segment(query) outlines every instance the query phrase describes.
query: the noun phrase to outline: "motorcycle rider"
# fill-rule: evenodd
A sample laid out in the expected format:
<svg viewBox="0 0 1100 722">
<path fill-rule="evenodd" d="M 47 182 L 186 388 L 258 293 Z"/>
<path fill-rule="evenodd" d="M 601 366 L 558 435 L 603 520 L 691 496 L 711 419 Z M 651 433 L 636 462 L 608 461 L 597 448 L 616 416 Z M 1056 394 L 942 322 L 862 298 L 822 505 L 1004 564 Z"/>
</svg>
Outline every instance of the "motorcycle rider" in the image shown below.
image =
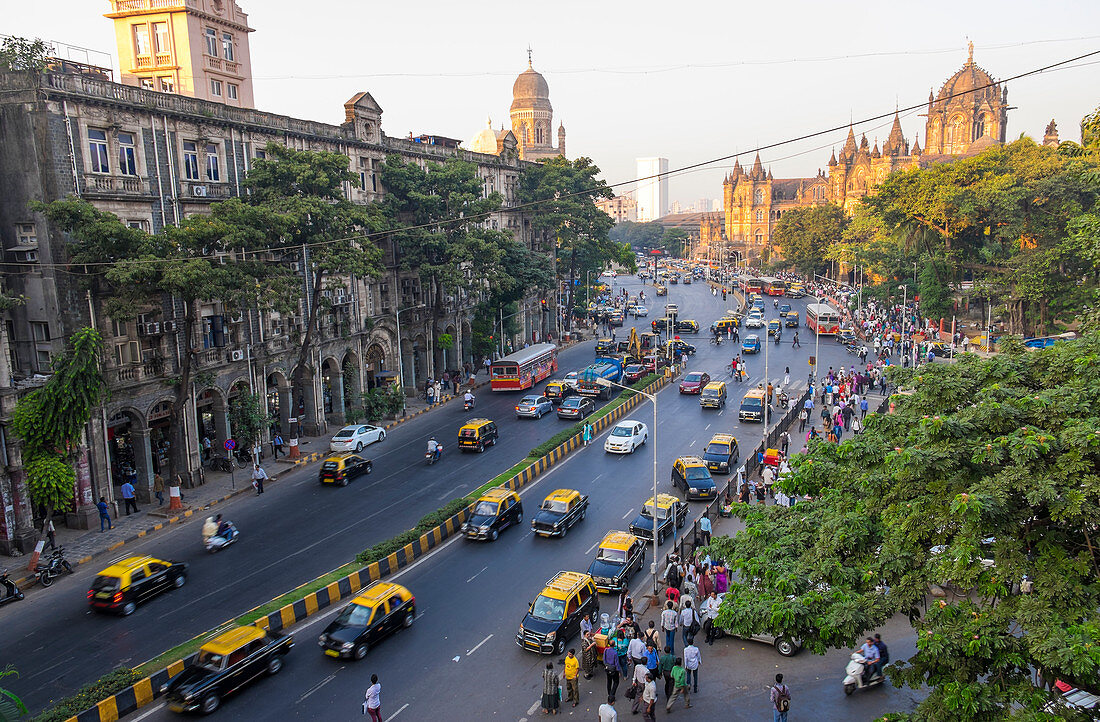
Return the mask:
<svg viewBox="0 0 1100 722">
<path fill-rule="evenodd" d="M 217 535 L 228 541 L 232 535 L 232 523 L 222 519 L 222 514 L 217 514 L 215 520 L 217 523 Z"/>
<path fill-rule="evenodd" d="M 432 454 L 434 459 L 438 460 L 440 453 L 440 446 L 436 440 L 434 436 L 431 436 L 427 443 L 427 449 L 428 453 Z"/>
<path fill-rule="evenodd" d="M 468 388 L 464 394 L 464 402 L 467 406 L 472 407 L 475 400 L 475 396 Z"/>
<path fill-rule="evenodd" d="M 859 650 L 865 661 L 865 667 L 863 675 L 864 684 L 877 676 L 881 676 L 881 672 L 880 653 L 872 638 L 869 636 Z"/>
<path fill-rule="evenodd" d="M 202 528 L 202 535 L 205 542 L 218 533 L 219 526 L 214 517 L 207 517 Z"/>
</svg>

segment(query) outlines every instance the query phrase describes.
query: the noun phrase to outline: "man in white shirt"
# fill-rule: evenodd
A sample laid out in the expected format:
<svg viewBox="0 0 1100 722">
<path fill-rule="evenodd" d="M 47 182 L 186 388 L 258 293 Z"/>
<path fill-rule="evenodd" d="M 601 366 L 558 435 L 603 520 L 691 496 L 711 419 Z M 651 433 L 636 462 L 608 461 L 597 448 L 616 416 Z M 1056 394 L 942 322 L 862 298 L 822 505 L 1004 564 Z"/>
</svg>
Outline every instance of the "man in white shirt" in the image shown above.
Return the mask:
<svg viewBox="0 0 1100 722">
<path fill-rule="evenodd" d="M 682 630 L 682 637 L 685 646 L 692 644 L 694 637 L 693 625 L 697 623 L 701 626 L 701 622 L 690 600 L 686 600 L 683 609 L 680 613 L 679 624 Z"/>
<path fill-rule="evenodd" d="M 665 646 L 674 651 L 675 633 L 680 617 L 676 610 L 673 607 L 673 602 L 667 601 L 665 610 L 661 612 L 661 627 L 665 634 Z"/>
<path fill-rule="evenodd" d="M 646 681 L 642 695 L 642 709 L 644 722 L 655 722 L 655 705 L 657 697 L 656 682 L 652 673 L 646 673 Z"/>
<path fill-rule="evenodd" d="M 693 688 L 693 693 L 698 693 L 698 671 L 701 660 L 701 654 L 699 648 L 692 642 L 685 647 L 683 654 L 684 667 L 687 672 L 687 681 Z"/>
<path fill-rule="evenodd" d="M 638 636 L 633 636 L 628 643 L 628 655 L 635 666 L 635 673 L 640 666 L 644 670 L 646 667 L 646 649 L 644 641 Z"/>
<path fill-rule="evenodd" d="M 637 714 L 643 707 L 644 695 L 644 691 L 647 679 L 650 675 L 643 660 L 643 663 L 635 665 L 632 677 L 632 682 L 635 696 L 632 705 L 632 714 Z"/>
<path fill-rule="evenodd" d="M 617 713 L 613 706 L 613 703 L 609 700 L 607 703 L 601 704 L 598 711 L 599 713 L 599 722 L 617 722 L 618 718 Z"/>
<path fill-rule="evenodd" d="M 706 634 L 706 641 L 708 645 L 712 645 L 714 640 L 715 630 L 713 623 L 717 617 L 720 604 L 715 593 L 712 591 L 704 601 L 701 609 L 703 616 L 703 624 Z"/>
</svg>

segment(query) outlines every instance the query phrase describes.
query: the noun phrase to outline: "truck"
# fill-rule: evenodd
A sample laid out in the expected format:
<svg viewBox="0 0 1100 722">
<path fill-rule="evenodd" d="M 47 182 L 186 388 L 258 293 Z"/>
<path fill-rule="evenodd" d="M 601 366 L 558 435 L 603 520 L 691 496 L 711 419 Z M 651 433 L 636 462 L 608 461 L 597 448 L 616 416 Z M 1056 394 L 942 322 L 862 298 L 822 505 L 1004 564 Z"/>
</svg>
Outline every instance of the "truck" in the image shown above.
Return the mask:
<svg viewBox="0 0 1100 722">
<path fill-rule="evenodd" d="M 609 399 L 614 387 L 600 385 L 596 379 L 605 379 L 617 384 L 621 384 L 624 371 L 624 365 L 621 358 L 605 356 L 598 356 L 593 363 L 579 373 L 577 386 L 578 392 L 582 395 L 592 397 L 598 397 L 602 399 Z"/>
</svg>

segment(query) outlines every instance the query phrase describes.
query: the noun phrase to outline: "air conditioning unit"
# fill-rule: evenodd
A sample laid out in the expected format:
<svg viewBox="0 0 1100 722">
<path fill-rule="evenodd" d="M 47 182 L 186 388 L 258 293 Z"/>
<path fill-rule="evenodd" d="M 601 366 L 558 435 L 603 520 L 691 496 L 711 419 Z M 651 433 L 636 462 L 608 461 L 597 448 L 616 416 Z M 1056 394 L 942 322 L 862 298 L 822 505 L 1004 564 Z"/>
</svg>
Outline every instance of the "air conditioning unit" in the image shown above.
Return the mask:
<svg viewBox="0 0 1100 722">
<path fill-rule="evenodd" d="M 146 323 L 146 331 L 148 335 L 157 335 L 161 333 L 161 324 L 158 322 L 154 323 Z"/>
<path fill-rule="evenodd" d="M 162 329 L 164 333 L 175 333 L 177 330 L 177 322 L 169 320 L 162 323 Z"/>
<path fill-rule="evenodd" d="M 230 323 L 238 324 L 243 323 L 244 319 L 243 311 L 238 311 L 228 319 Z"/>
<path fill-rule="evenodd" d="M 230 361 L 240 361 L 244 360 L 245 355 L 243 350 L 233 350 L 230 354 Z"/>
<path fill-rule="evenodd" d="M 192 185 L 191 188 L 192 195 L 195 197 L 208 197 L 208 187 L 204 185 Z"/>
<path fill-rule="evenodd" d="M 337 295 L 335 298 L 335 304 L 345 304 L 349 303 L 349 298 L 344 295 Z"/>
<path fill-rule="evenodd" d="M 148 335 L 147 328 L 147 324 L 141 323 L 136 323 L 136 329 L 138 337 Z"/>
<path fill-rule="evenodd" d="M 302 262 L 292 262 L 291 267 L 293 272 L 298 273 L 302 272 Z"/>
</svg>

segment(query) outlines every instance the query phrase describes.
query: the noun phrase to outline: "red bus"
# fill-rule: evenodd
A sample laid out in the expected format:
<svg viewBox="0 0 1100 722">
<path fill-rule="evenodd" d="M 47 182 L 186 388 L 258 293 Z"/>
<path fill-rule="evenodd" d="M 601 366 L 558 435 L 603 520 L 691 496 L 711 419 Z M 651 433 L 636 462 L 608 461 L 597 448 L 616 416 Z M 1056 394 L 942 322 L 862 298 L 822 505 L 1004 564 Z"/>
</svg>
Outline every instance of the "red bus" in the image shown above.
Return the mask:
<svg viewBox="0 0 1100 722">
<path fill-rule="evenodd" d="M 776 296 L 783 296 L 787 287 L 787 283 L 783 280 L 772 277 L 766 277 L 759 279 L 762 284 L 762 291 L 765 295 Z"/>
<path fill-rule="evenodd" d="M 761 293 L 763 289 L 763 283 L 761 279 L 754 278 L 747 276 L 743 276 L 738 279 L 738 284 L 741 290 L 746 293 Z"/>
<path fill-rule="evenodd" d="M 840 321 L 840 315 L 838 311 L 827 304 L 813 303 L 806 306 L 806 326 L 819 335 L 836 335 L 839 329 Z"/>
<path fill-rule="evenodd" d="M 556 346 L 550 343 L 541 343 L 519 350 L 492 363 L 490 371 L 492 391 L 507 391 L 527 389 L 557 371 Z"/>
</svg>

